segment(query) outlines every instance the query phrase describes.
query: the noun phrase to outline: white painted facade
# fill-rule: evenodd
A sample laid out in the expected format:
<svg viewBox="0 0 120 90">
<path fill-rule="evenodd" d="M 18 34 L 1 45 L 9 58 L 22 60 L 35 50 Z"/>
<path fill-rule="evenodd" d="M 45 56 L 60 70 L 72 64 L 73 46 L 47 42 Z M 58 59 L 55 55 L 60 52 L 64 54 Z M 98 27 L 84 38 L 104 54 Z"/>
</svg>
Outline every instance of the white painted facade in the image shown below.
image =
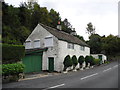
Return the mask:
<svg viewBox="0 0 120 90">
<path fill-rule="evenodd" d="M 103 63 L 107 60 L 107 56 L 103 54 L 91 54 L 91 57 L 92 55 L 95 59 L 99 59 L 99 55 L 103 56 L 102 57 L 102 61 Z"/>
<path fill-rule="evenodd" d="M 61 70 L 62 72 L 64 67 L 63 63 L 64 59 L 67 55 L 70 55 L 72 57 L 74 55 L 78 56 L 77 57 L 77 58 L 81 55 L 83 55 L 85 57 L 86 55 L 90 55 L 90 48 L 88 47 L 84 47 L 84 50 L 81 50 L 81 46 L 77 44 L 74 44 L 74 49 L 68 48 L 68 42 L 66 41 L 60 40 L 49 32 L 44 28 L 40 25 L 38 24 L 36 27 L 27 39 L 26 38 L 25 48 L 27 49 L 42 48 L 40 49 L 47 47 L 48 47 L 48 50 L 43 52 L 42 61 L 42 70 L 48 70 L 48 58 L 50 57 L 54 57 L 54 70 L 60 72 Z M 29 43 L 29 44 L 27 43 L 28 41 Z"/>
</svg>

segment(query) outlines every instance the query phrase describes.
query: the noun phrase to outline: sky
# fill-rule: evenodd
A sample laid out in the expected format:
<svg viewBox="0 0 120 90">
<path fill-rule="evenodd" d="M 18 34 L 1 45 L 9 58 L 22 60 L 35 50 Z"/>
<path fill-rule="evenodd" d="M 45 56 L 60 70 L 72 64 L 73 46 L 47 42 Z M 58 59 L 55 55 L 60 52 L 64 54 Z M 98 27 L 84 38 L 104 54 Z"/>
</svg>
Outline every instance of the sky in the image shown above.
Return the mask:
<svg viewBox="0 0 120 90">
<path fill-rule="evenodd" d="M 55 11 L 59 12 L 62 19 L 63 21 L 66 17 L 71 24 L 72 24 L 73 28 L 75 28 L 77 34 L 83 36 L 85 40 L 88 40 L 88 34 L 86 32 L 86 28 L 88 23 L 91 22 L 96 29 L 96 33 L 102 36 L 105 35 L 107 36 L 111 34 L 116 35 L 118 35 L 118 1 L 120 0 L 37 0 L 39 5 L 42 7 L 47 7 L 48 10 L 52 9 L 51 8 L 55 9 Z M 28 0 L 3 0 L 10 5 L 11 4 L 17 7 L 20 5 L 20 2 L 24 2 Z"/>
</svg>

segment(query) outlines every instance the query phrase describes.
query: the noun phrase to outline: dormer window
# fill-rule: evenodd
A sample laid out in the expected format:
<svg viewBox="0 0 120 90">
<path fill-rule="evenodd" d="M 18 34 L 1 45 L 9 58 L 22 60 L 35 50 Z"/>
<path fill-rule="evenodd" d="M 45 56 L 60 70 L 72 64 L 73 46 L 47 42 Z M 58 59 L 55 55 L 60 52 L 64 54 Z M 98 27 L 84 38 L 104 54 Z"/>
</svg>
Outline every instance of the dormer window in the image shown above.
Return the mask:
<svg viewBox="0 0 120 90">
<path fill-rule="evenodd" d="M 45 38 L 45 47 L 49 47 L 53 46 L 53 37 L 52 36 L 48 36 L 46 37 Z"/>
<path fill-rule="evenodd" d="M 34 48 L 40 48 L 40 40 L 34 40 Z"/>
<path fill-rule="evenodd" d="M 25 44 L 25 49 L 31 49 L 31 41 L 26 41 Z"/>
</svg>

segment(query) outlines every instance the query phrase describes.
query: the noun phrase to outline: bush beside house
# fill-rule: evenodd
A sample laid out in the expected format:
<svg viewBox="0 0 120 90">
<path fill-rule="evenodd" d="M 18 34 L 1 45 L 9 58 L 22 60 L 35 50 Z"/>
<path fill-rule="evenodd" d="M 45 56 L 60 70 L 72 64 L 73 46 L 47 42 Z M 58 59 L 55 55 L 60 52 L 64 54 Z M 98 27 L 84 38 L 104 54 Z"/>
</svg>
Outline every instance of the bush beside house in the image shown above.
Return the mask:
<svg viewBox="0 0 120 90">
<path fill-rule="evenodd" d="M 2 67 L 2 71 L 3 83 L 5 80 L 12 81 L 18 81 L 20 77 L 19 74 L 22 73 L 23 73 L 24 69 L 25 66 L 21 63 L 15 63 L 13 64 L 3 64 Z"/>
<path fill-rule="evenodd" d="M 79 56 L 78 61 L 78 62 L 80 66 L 80 68 L 84 67 L 82 65 L 85 60 L 86 59 L 82 56 Z"/>
<path fill-rule="evenodd" d="M 2 69 L 2 77 L 3 83 L 7 81 L 7 82 L 12 81 L 18 81 L 19 77 L 20 79 L 19 74 L 22 73 L 23 73 L 24 69 L 24 65 L 21 63 L 17 63 L 23 58 L 25 54 L 25 49 L 23 45 L 14 45 L 2 44 L 2 60 L 3 58 L 2 63 L 4 64 L 1 65 Z"/>
<path fill-rule="evenodd" d="M 86 56 L 85 58 L 85 62 L 86 66 L 84 67 L 88 67 L 89 60 L 89 56 Z"/>
<path fill-rule="evenodd" d="M 69 55 L 67 55 L 64 59 L 64 63 L 63 61 L 64 66 L 64 70 L 62 71 L 66 71 L 67 68 L 72 66 L 72 61 Z"/>
<path fill-rule="evenodd" d="M 74 54 L 73 56 L 72 59 L 73 66 L 73 70 L 74 70 L 78 63 L 77 58 Z"/>
</svg>

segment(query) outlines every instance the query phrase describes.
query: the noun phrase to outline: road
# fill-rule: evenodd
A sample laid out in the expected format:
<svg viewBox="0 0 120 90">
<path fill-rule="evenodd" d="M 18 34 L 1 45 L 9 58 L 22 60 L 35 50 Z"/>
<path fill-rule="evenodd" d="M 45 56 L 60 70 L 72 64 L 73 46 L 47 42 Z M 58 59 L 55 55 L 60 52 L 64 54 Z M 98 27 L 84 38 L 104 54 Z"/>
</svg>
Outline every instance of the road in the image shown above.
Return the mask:
<svg viewBox="0 0 120 90">
<path fill-rule="evenodd" d="M 99 66 L 89 69 L 81 71 L 74 72 L 70 72 L 66 74 L 63 74 L 51 76 L 39 78 L 38 79 L 28 80 L 16 82 L 13 83 L 3 84 L 3 88 L 40 88 L 44 90 L 46 90 L 56 88 L 118 88 L 118 62 L 111 62 L 113 63 L 106 64 Z"/>
</svg>

